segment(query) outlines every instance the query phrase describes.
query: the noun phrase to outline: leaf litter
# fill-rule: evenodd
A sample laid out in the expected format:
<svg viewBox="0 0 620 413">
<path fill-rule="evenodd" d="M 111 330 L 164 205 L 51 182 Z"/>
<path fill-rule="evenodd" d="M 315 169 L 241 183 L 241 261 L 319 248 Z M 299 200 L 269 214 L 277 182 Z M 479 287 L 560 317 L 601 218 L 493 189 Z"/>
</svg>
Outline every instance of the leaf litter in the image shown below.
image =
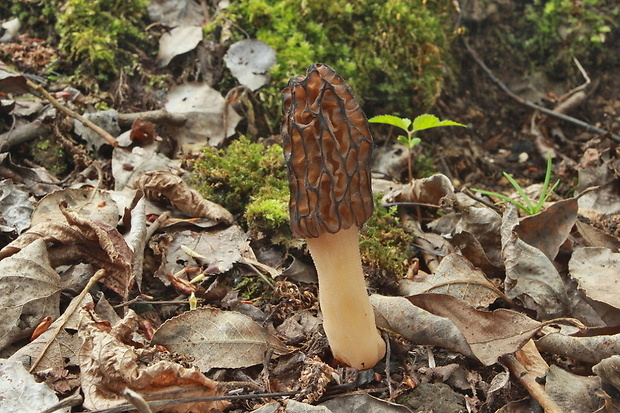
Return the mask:
<svg viewBox="0 0 620 413">
<path fill-rule="evenodd" d="M 420 204 L 417 216 L 434 217 L 432 224 L 420 225 L 419 254 L 427 264 L 399 276 L 396 289 L 380 289 L 370 295 L 377 322 L 390 346 L 388 358 L 373 369 L 359 372 L 333 363 L 322 329 L 310 261 L 302 251 L 292 249 L 298 264 L 286 272 L 283 257 L 275 269 L 255 257 L 265 233 L 245 231 L 235 216 L 185 183 L 187 161 L 203 146 L 223 147 L 242 121 L 231 100 L 206 81 L 182 79 L 159 102 L 161 109 L 186 120 L 177 124 L 136 124 L 127 131 L 117 110 L 97 111 L 87 116 L 119 140 L 114 149 L 85 123 L 73 122 L 73 135 L 97 158 L 61 181 L 44 168 L 21 164 L 2 153 L 0 159 L 3 174 L 1 203 L 3 243 L 0 252 L 0 349 L 5 362 L 33 367 L 31 376 L 14 370 L 11 378 L 24 377 L 24 388 L 35 393 L 34 376 L 56 396 L 42 402 L 41 411 L 77 390 L 85 397 L 79 408 L 91 410 L 127 406 L 126 389 L 134 390 L 144 400 L 170 403 L 153 411 L 204 412 L 228 407 L 227 395 L 272 393 L 250 402 L 232 404 L 239 411 L 274 412 L 411 411 L 430 408 L 406 401 L 408 397 L 427 403 L 423 393 L 456 399 L 455 405 L 470 411 L 509 411 L 517 395 L 560 406 L 564 411 L 598 411 L 616 404 L 620 383 L 620 303 L 617 295 L 620 197 L 617 148 L 592 138 L 576 166 L 579 177 L 578 196 L 551 202 L 537 215 L 523 216 L 511 205 L 494 206 L 470 195 L 454 180 L 440 173 L 405 184 L 397 183 L 398 162 L 380 168 L 389 177 L 382 197 L 385 202 Z M 151 18 L 172 28 L 160 37 L 159 67 L 170 67 L 199 46 L 203 10 L 193 1 L 162 1 L 149 4 Z M 249 38 L 230 47 L 220 63 L 226 63 L 239 83 L 254 91 L 268 83 L 273 50 Z M 23 123 L 61 116 L 45 109 L 40 98 L 27 104 L 10 103 L 12 114 Z M 0 92 L 17 95 L 30 91 L 25 77 L 0 66 Z M 520 366 L 540 381 L 538 392 L 513 372 Z M 97 306 L 84 285 L 99 273 Z M 182 157 L 165 148 L 163 135 L 173 140 Z M 417 214 L 398 207 L 403 224 Z M 447 253 L 434 257 L 422 244 L 434 246 Z M 30 342 L 25 341 L 37 327 L 45 330 Z M 198 296 L 198 309 L 190 309 L 193 295 Z M 428 212 L 432 207 L 442 211 L 441 218 Z M 53 320 L 47 328 L 40 324 L 47 316 Z M 2 134 L 9 147 L 19 145 Z M 530 392 L 511 393 L 519 385 Z M 175 404 L 180 397 L 197 399 Z M 223 400 L 203 399 L 223 395 Z"/>
</svg>

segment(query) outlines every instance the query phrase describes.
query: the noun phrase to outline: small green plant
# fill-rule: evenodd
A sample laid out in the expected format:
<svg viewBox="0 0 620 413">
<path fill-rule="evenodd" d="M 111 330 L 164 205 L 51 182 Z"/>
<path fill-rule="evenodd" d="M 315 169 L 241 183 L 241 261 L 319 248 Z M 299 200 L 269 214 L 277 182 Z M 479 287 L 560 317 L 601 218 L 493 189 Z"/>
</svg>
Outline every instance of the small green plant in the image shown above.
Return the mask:
<svg viewBox="0 0 620 413">
<path fill-rule="evenodd" d="M 533 215 L 540 212 L 545 202 L 553 192 L 560 182 L 558 179 L 550 188 L 549 186 L 551 178 L 552 168 L 552 159 L 550 154 L 547 159 L 547 163 L 545 177 L 538 202 L 535 204 L 529 198 L 522 187 L 520 185 L 512 176 L 505 172 L 502 173 L 522 198 L 523 203 L 500 193 L 472 188 L 473 191 L 486 195 L 503 199 L 499 203 L 504 202 L 508 202 L 514 205 L 529 215 Z"/>
<path fill-rule="evenodd" d="M 391 115 L 381 115 L 373 117 L 368 121 L 371 123 L 377 123 L 391 125 L 403 129 L 407 134 L 407 136 L 401 135 L 397 137 L 398 142 L 406 146 L 408 150 L 408 167 L 409 181 L 413 181 L 412 160 L 412 154 L 413 148 L 421 142 L 420 138 L 416 136 L 417 132 L 432 128 L 446 126 L 457 126 L 466 127 L 466 125 L 449 120 L 440 120 L 436 116 L 429 114 L 423 114 L 412 120 L 408 118 L 402 118 Z"/>
</svg>

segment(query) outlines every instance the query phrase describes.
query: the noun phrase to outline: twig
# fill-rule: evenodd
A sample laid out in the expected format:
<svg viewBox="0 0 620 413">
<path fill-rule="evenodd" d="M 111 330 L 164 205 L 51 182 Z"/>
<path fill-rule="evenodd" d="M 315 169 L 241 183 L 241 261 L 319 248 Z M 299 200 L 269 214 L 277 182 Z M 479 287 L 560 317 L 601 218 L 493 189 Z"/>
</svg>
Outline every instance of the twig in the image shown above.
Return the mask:
<svg viewBox="0 0 620 413">
<path fill-rule="evenodd" d="M 70 317 L 76 310 L 81 302 L 89 291 L 99 280 L 105 276 L 105 269 L 100 269 L 92 276 L 83 290 L 71 303 L 65 312 L 65 318 L 55 329 L 35 361 L 30 367 L 29 371 L 31 374 L 44 357 L 47 351 L 58 335 Z"/>
<path fill-rule="evenodd" d="M 496 85 L 498 85 L 506 94 L 519 103 L 526 106 L 539 111 L 549 116 L 568 122 L 586 129 L 587 131 L 603 135 L 608 133 L 612 140 L 620 143 L 620 136 L 599 128 L 575 118 L 546 108 L 522 98 L 509 89 L 485 64 L 471 47 L 465 38 L 463 38 L 464 45 L 472 57 L 476 62 Z"/>
<path fill-rule="evenodd" d="M 40 94 L 52 104 L 56 108 L 67 115 L 79 121 L 99 135 L 109 144 L 114 147 L 116 147 L 118 143 L 114 137 L 102 128 L 91 121 L 85 118 L 81 115 L 63 105 L 59 102 L 44 88 L 30 80 L 26 80 L 27 85 L 31 92 L 35 92 Z"/>
<path fill-rule="evenodd" d="M 386 347 L 385 364 L 386 362 L 385 371 L 388 388 L 389 395 L 390 401 L 393 396 L 393 390 L 391 374 L 391 349 L 389 333 L 384 330 L 382 336 L 386 343 Z"/>
<path fill-rule="evenodd" d="M 516 358 L 514 355 L 510 354 L 511 355 L 506 355 L 501 358 L 502 362 L 507 366 L 514 377 L 516 377 L 529 393 L 540 405 L 546 413 L 563 413 L 563 411 L 557 403 L 549 397 L 542 386 L 536 381 L 534 376 L 529 372 L 525 368 Z"/>
<path fill-rule="evenodd" d="M 132 125 L 135 120 L 140 119 L 157 124 L 164 123 L 176 126 L 183 126 L 187 121 L 187 117 L 183 114 L 169 112 L 164 109 L 134 113 L 119 113 L 118 118 L 119 125 L 122 127 L 128 127 Z"/>
</svg>

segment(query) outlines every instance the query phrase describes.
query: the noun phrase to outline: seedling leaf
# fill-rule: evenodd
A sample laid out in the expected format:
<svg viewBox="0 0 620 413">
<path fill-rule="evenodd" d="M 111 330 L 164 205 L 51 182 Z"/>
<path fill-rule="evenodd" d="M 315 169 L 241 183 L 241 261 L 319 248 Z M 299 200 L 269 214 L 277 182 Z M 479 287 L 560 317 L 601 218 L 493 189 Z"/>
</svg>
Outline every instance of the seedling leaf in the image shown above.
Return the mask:
<svg viewBox="0 0 620 413">
<path fill-rule="evenodd" d="M 408 129 L 411 124 L 411 120 L 407 118 L 401 118 L 396 116 L 390 115 L 379 115 L 375 116 L 368 120 L 368 122 L 373 123 L 381 123 L 390 125 L 398 127 L 408 132 Z"/>
<path fill-rule="evenodd" d="M 414 132 L 427 129 L 444 126 L 460 126 L 465 127 L 467 126 L 450 120 L 445 120 L 441 121 L 436 116 L 429 114 L 424 114 L 417 117 L 413 120 L 413 126 Z"/>
</svg>

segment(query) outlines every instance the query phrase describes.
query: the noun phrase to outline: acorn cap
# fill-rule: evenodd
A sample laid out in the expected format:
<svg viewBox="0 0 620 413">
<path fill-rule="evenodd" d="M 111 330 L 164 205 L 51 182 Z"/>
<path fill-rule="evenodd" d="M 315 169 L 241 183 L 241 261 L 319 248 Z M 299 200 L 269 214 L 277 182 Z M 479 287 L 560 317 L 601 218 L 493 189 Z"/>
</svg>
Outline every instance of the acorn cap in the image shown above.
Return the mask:
<svg viewBox="0 0 620 413">
<path fill-rule="evenodd" d="M 294 236 L 301 238 L 315 238 L 326 232 L 333 233 L 354 226 L 361 227 L 373 213 L 370 166 L 373 142 L 366 117 L 344 80 L 329 66 L 322 64 L 313 64 L 308 68 L 306 76 L 300 76 L 290 79 L 288 86 L 282 91 L 283 105 L 282 133 L 285 160 L 289 171 L 289 183 L 291 195 L 289 206 L 291 227 Z"/>
</svg>

